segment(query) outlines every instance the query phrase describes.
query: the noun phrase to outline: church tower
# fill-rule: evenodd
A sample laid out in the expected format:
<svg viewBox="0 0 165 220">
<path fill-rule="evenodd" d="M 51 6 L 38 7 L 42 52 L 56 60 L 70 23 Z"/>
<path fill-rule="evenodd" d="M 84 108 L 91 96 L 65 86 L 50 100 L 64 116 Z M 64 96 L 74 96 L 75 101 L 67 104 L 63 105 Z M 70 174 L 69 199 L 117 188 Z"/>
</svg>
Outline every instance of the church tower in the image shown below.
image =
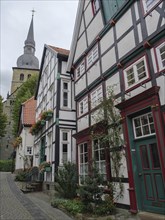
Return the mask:
<svg viewBox="0 0 165 220">
<path fill-rule="evenodd" d="M 10 94 L 7 95 L 7 98 L 5 102 L 4 100 L 3 106 L 3 110 L 7 115 L 7 125 L 6 130 L 7 132 L 5 136 L 1 139 L 0 146 L 0 159 L 4 160 L 10 158 L 11 155 L 13 151 L 13 148 L 12 143 L 14 139 L 12 132 L 13 126 L 12 114 L 13 106 L 18 89 L 25 81 L 33 75 L 39 75 L 39 62 L 37 58 L 36 56 L 35 58 L 35 43 L 34 39 L 33 18 L 33 14 L 32 13 L 32 17 L 28 33 L 27 38 L 24 43 L 24 50 L 22 55 L 18 57 L 17 62 L 17 66 L 12 68 L 13 69 L 13 73 L 11 85 L 11 90 Z"/>
<path fill-rule="evenodd" d="M 18 57 L 17 62 L 17 67 L 13 67 L 13 74 L 11 86 L 11 94 L 18 88 L 20 87 L 22 83 L 26 81 L 29 77 L 35 74 L 38 74 L 39 64 L 38 58 L 36 57 L 35 56 L 35 43 L 34 38 L 33 19 L 33 14 L 32 17 L 28 33 L 27 38 L 24 43 L 25 44 L 24 49 L 24 53 L 20 56 Z"/>
</svg>

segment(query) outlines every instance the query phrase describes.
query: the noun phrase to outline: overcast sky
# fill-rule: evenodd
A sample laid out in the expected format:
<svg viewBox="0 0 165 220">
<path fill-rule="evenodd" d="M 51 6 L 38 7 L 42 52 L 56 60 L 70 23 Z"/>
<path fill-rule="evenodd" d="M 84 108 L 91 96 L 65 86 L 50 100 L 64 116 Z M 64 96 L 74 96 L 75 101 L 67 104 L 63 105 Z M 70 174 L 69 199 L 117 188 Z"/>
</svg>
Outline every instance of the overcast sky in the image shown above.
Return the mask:
<svg viewBox="0 0 165 220">
<path fill-rule="evenodd" d="M 70 47 L 73 31 L 77 9 L 78 4 L 78 0 L 32 0 L 0 0 L 0 42 L 1 40 L 0 47 L 1 52 L 0 57 L 0 93 L 5 100 L 6 98 L 7 92 L 10 91 L 12 76 L 12 67 L 16 67 L 16 62 L 18 57 L 23 54 L 24 41 L 26 40 L 31 20 L 32 14 L 31 10 L 35 9 L 34 20 L 34 38 L 36 45 L 36 51 L 35 56 L 41 61 L 44 44 L 55 46 L 67 49 L 70 49 Z"/>
</svg>

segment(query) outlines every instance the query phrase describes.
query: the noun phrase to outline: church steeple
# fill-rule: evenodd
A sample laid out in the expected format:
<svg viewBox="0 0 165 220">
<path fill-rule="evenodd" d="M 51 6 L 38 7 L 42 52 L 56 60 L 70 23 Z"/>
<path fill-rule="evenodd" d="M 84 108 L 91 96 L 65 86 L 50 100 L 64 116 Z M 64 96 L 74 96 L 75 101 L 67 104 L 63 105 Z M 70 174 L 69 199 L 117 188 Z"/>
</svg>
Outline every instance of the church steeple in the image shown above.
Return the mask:
<svg viewBox="0 0 165 220">
<path fill-rule="evenodd" d="M 25 44 L 24 51 L 25 53 L 29 51 L 30 50 L 28 50 L 31 46 L 33 50 L 30 52 L 35 51 L 35 43 L 34 38 L 33 23 L 33 15 L 31 21 L 31 22 L 29 30 L 27 37 L 26 41 L 25 39 Z"/>
<path fill-rule="evenodd" d="M 17 67 L 22 68 L 34 69 L 38 69 L 39 67 L 39 62 L 37 58 L 35 56 L 35 46 L 34 35 L 33 22 L 34 10 L 32 10 L 32 17 L 28 33 L 27 38 L 24 43 L 25 43 L 24 50 L 24 54 L 20 56 L 17 60 Z"/>
</svg>

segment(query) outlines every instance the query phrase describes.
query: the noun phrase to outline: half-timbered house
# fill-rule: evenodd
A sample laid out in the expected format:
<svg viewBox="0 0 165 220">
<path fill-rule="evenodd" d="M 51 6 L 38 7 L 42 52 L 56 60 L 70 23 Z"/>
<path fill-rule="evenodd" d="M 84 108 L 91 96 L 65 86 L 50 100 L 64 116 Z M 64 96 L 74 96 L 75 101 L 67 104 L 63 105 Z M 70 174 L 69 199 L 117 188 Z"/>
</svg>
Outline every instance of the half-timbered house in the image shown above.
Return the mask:
<svg viewBox="0 0 165 220">
<path fill-rule="evenodd" d="M 50 167 L 45 169 L 44 176 L 44 181 L 48 183 L 54 182 L 54 175 L 57 170 L 59 166 L 63 166 L 63 164 L 69 161 L 75 162 L 75 141 L 72 136 L 75 132 L 76 125 L 75 118 L 75 104 L 72 97 L 74 97 L 73 82 L 70 76 L 70 74 L 66 73 L 66 64 L 68 59 L 69 51 L 65 49 L 47 45 L 45 45 L 41 62 L 40 72 L 37 89 L 35 97 L 37 99 L 36 116 L 36 123 L 32 126 L 31 132 L 35 135 L 34 152 L 34 161 L 32 165 L 42 167 L 41 165 L 47 162 Z"/>
<path fill-rule="evenodd" d="M 165 195 L 165 106 L 165 17 L 164 9 L 165 7 L 165 1 L 159 0 L 131 0 L 127 1 L 123 0 L 80 0 L 79 2 L 70 55 L 68 60 L 67 71 L 74 75 L 74 80 L 75 96 L 77 112 L 77 130 L 75 135 L 77 147 L 77 160 L 79 171 L 80 180 L 88 174 L 88 166 L 94 151 L 98 150 L 98 156 L 102 151 L 101 147 L 98 140 L 96 149 L 95 144 L 91 139 L 90 132 L 90 128 L 93 124 L 92 116 L 96 111 L 99 101 L 102 97 L 106 97 L 107 88 L 116 84 L 114 90 L 118 103 L 116 107 L 120 110 L 122 121 L 126 155 L 126 164 L 123 159 L 122 181 L 124 186 L 124 196 L 117 201 L 118 205 L 129 208 L 131 212 L 135 213 L 139 210 L 148 211 L 158 213 L 164 213 Z M 101 156 L 94 158 L 99 165 L 101 174 L 106 175 L 108 181 L 117 181 L 112 174 L 111 169 L 110 162 L 107 157 Z"/>
</svg>

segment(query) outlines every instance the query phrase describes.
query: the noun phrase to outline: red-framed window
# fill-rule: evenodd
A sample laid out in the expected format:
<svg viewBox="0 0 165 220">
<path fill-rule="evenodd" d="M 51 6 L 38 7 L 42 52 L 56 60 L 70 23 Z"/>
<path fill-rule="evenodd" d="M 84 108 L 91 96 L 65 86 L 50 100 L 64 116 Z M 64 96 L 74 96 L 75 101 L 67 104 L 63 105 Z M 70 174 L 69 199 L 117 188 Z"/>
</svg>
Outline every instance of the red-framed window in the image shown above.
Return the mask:
<svg viewBox="0 0 165 220">
<path fill-rule="evenodd" d="M 126 90 L 142 82 L 149 77 L 149 73 L 148 71 L 146 57 L 144 56 L 142 57 L 125 69 L 124 68 L 124 72 L 125 86 Z"/>
<path fill-rule="evenodd" d="M 95 15 L 96 14 L 100 7 L 99 2 L 99 0 L 92 0 L 92 6 L 93 14 Z"/>
</svg>

